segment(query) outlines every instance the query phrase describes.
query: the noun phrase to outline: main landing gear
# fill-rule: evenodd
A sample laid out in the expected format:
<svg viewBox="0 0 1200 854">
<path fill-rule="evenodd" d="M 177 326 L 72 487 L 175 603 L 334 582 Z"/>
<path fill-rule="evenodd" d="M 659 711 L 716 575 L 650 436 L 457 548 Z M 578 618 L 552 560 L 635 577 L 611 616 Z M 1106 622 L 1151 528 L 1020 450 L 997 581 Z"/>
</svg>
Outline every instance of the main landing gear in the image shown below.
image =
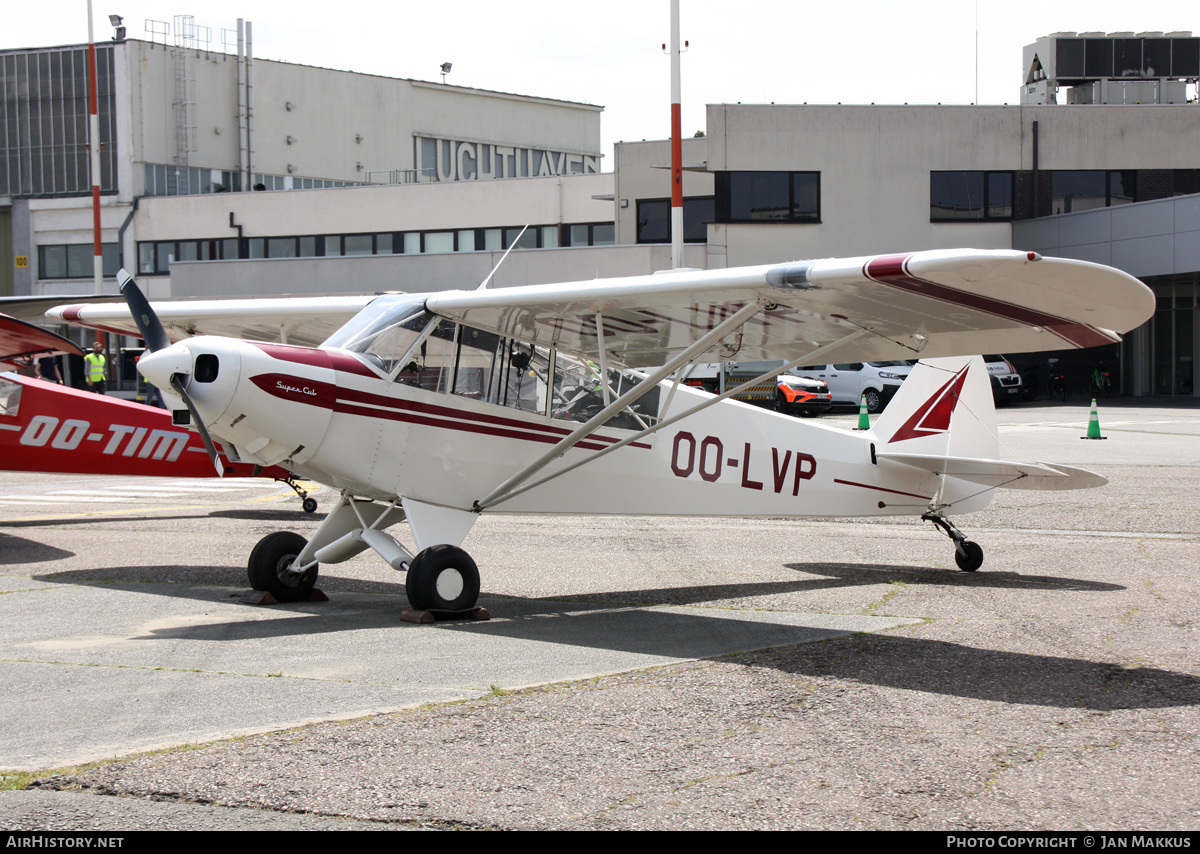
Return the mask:
<svg viewBox="0 0 1200 854">
<path fill-rule="evenodd" d="M 973 572 L 979 569 L 983 562 L 983 550 L 977 543 L 967 540 L 964 534 L 945 517 L 935 513 L 924 513 L 921 518 L 934 524 L 953 540 L 955 545 L 955 562 L 962 571 Z"/>
<path fill-rule="evenodd" d="M 264 537 L 252 550 L 247 568 L 253 589 L 269 592 L 280 602 L 305 600 L 315 585 L 320 563 L 341 563 L 371 548 L 394 569 L 407 572 L 406 591 L 412 610 L 439 615 L 459 614 L 487 620 L 486 612 L 476 607 L 480 590 L 479 570 L 469 555 L 455 544 L 445 542 L 426 547 L 415 555 L 384 530 L 407 519 L 412 530 L 420 526 L 421 537 L 414 532 L 417 542 L 442 539 L 461 542 L 478 514 L 398 499 L 388 502 L 360 499 L 344 493 L 309 541 L 295 533 L 277 532 Z"/>
</svg>

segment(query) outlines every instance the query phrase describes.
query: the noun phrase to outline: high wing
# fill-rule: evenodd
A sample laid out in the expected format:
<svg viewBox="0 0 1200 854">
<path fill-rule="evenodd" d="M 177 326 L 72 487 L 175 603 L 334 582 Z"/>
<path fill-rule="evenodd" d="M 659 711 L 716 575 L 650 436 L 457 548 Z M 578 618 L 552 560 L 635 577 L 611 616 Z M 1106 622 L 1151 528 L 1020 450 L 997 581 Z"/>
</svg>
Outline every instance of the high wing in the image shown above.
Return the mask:
<svg viewBox="0 0 1200 854">
<path fill-rule="evenodd" d="M 426 308 L 434 314 L 509 337 L 631 367 L 662 366 L 743 309 L 744 322 L 689 358 L 693 360 L 797 360 L 818 352 L 823 362 L 900 359 L 986 352 L 1021 352 L 1090 347 L 1120 341 L 1120 335 L 1145 321 L 1155 309 L 1152 291 L 1132 276 L 1101 265 L 1010 250 L 965 249 L 787 263 L 723 270 L 681 270 L 636 277 L 485 290 L 435 292 L 426 296 Z M 315 346 L 375 298 L 371 296 L 326 297 L 158 302 L 153 305 L 173 341 L 198 333 Z M 61 306 L 46 313 L 52 319 L 130 335 L 138 334 L 125 305 Z"/>
<path fill-rule="evenodd" d="M 681 271 L 631 278 L 429 295 L 426 306 L 433 313 L 514 338 L 582 354 L 596 353 L 601 331 L 607 357 L 629 367 L 661 365 L 743 307 L 756 302 L 763 310 L 694 359 L 793 360 L 822 348 L 821 362 L 884 360 L 988 352 L 1018 352 L 1089 347 L 1120 341 L 1120 334 L 1142 323 L 1154 312 L 1154 295 L 1144 284 L 1123 272 L 1091 263 L 1005 250 L 934 250 L 910 254 L 810 261 L 713 271 Z"/>
<path fill-rule="evenodd" d="M 29 357 L 59 353 L 82 355 L 82 350 L 68 339 L 19 319 L 0 314 L 0 363 L 16 365 L 16 360 Z"/>
<path fill-rule="evenodd" d="M 172 341 L 203 334 L 270 342 L 272 341 L 315 347 L 377 297 L 373 294 L 315 297 L 296 297 L 220 300 L 186 300 L 153 303 L 154 308 Z M 46 312 L 48 318 L 71 324 L 119 334 L 141 337 L 125 302 L 89 305 L 60 305 Z"/>
</svg>

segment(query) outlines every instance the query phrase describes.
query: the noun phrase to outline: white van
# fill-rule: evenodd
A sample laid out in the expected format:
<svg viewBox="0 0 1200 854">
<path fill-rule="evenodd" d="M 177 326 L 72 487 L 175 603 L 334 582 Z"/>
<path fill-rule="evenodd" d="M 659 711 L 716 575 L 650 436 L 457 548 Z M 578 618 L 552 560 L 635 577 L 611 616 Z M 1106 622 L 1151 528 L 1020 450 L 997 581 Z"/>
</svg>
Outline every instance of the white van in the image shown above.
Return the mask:
<svg viewBox="0 0 1200 854">
<path fill-rule="evenodd" d="M 828 384 L 834 405 L 850 405 L 856 407 L 865 395 L 868 411 L 872 413 L 880 412 L 897 392 L 904 379 L 911 370 L 911 365 L 903 361 L 882 361 L 819 365 L 793 368 L 790 373 L 824 381 Z"/>
</svg>

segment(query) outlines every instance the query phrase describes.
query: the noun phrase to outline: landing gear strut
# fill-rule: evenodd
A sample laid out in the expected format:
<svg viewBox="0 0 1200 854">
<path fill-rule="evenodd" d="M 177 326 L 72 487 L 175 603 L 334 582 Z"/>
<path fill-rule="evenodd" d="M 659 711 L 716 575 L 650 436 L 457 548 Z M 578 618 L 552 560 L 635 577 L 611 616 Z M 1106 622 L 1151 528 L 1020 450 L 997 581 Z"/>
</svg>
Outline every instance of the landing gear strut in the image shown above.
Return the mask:
<svg viewBox="0 0 1200 854">
<path fill-rule="evenodd" d="M 962 571 L 973 572 L 980 568 L 983 562 L 983 550 L 977 543 L 967 540 L 964 534 L 946 518 L 936 513 L 924 513 L 922 519 L 933 523 L 952 539 L 955 545 L 955 562 Z"/>
</svg>

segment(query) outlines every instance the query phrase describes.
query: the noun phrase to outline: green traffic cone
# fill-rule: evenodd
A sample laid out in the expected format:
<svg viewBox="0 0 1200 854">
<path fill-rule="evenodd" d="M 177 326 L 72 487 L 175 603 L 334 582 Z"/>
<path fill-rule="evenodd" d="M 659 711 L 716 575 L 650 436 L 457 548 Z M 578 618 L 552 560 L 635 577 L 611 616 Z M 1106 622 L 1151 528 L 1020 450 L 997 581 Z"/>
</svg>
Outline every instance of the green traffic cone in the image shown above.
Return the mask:
<svg viewBox="0 0 1200 854">
<path fill-rule="evenodd" d="M 861 431 L 870 430 L 870 425 L 865 394 L 861 397 L 860 404 L 858 427 L 853 429 Z"/>
<path fill-rule="evenodd" d="M 1108 437 L 1101 436 L 1096 401 L 1093 397 L 1091 404 L 1091 409 L 1089 422 L 1086 436 L 1079 438 L 1088 439 L 1105 439 Z"/>
</svg>

